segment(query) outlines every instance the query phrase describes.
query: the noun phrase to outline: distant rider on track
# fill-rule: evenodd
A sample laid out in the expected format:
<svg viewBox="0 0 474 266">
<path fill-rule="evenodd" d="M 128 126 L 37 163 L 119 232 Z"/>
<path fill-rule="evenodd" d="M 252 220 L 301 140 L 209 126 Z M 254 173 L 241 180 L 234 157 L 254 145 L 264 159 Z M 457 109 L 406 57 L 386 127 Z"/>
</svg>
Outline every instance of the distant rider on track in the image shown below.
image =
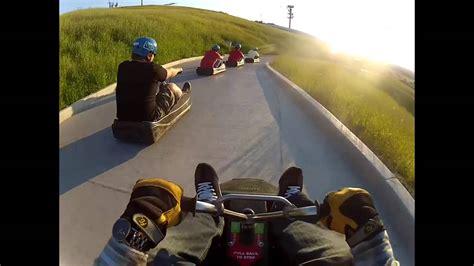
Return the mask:
<svg viewBox="0 0 474 266">
<path fill-rule="evenodd" d="M 242 53 L 241 48 L 241 44 L 239 43 L 235 43 L 233 47 L 234 48 L 229 54 L 228 62 L 229 61 L 234 62 L 238 62 L 242 60 L 246 56 Z"/>
<path fill-rule="evenodd" d="M 211 49 L 210 51 L 207 51 L 202 59 L 200 64 L 200 68 L 204 69 L 219 68 L 223 63 L 223 56 L 219 53 L 221 48 L 218 44 L 214 44 Z"/>
<path fill-rule="evenodd" d="M 246 58 L 257 59 L 259 58 L 258 48 L 256 47 L 253 49 L 249 50 L 246 56 Z"/>
</svg>

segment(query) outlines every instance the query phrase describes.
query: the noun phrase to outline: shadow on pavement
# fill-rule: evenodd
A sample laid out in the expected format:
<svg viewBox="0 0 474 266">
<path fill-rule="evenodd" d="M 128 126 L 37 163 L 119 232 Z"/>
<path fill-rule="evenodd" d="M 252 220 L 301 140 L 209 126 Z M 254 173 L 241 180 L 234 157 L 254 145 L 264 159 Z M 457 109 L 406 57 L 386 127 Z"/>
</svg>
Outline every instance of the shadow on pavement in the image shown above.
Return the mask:
<svg viewBox="0 0 474 266">
<path fill-rule="evenodd" d="M 102 130 L 92 135 L 70 144 L 60 149 L 60 195 L 103 173 L 129 160 L 146 147 L 146 145 L 124 143 L 117 140 L 113 137 L 111 127 Z"/>
<path fill-rule="evenodd" d="M 189 81 L 205 78 L 211 77 L 209 76 L 205 76 L 197 75 L 196 70 L 196 68 L 185 68 L 184 70 L 183 68 L 183 73 L 171 79 L 170 82 L 177 83 L 183 83 L 187 81 Z"/>
<path fill-rule="evenodd" d="M 110 102 L 115 101 L 115 92 L 114 94 L 104 95 L 106 96 L 97 97 L 86 99 L 82 99 L 78 101 L 73 105 L 71 105 L 72 110 L 74 115 L 75 115 L 88 110 L 99 106 Z"/>
</svg>

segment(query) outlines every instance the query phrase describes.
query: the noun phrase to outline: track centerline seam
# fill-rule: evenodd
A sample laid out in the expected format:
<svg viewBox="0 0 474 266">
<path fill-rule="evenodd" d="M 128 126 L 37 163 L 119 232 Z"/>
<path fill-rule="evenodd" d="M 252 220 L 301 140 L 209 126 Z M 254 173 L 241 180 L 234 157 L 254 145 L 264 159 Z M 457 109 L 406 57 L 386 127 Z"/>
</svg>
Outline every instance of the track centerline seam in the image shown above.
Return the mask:
<svg viewBox="0 0 474 266">
<path fill-rule="evenodd" d="M 95 185 L 105 188 L 110 189 L 115 191 L 120 192 L 127 194 L 130 194 L 130 192 L 125 190 L 113 187 L 97 182 L 91 181 L 90 180 L 86 182 L 93 184 L 94 185 Z"/>
</svg>

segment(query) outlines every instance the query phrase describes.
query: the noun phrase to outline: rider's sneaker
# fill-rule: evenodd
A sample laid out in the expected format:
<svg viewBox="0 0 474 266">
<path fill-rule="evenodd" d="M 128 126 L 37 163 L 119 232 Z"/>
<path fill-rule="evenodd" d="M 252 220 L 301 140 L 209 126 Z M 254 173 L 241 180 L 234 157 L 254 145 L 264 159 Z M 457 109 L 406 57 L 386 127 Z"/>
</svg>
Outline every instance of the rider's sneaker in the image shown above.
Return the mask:
<svg viewBox="0 0 474 266">
<path fill-rule="evenodd" d="M 218 177 L 213 167 L 206 163 L 201 163 L 196 167 L 195 174 L 195 185 L 197 197 L 197 200 L 202 201 L 208 202 L 210 203 L 216 200 L 217 198 L 222 197 L 221 191 L 220 189 Z"/>
<path fill-rule="evenodd" d="M 310 206 L 314 205 L 315 203 L 309 199 L 307 195 L 302 192 L 303 186 L 303 176 L 302 169 L 295 167 L 290 167 L 284 172 L 280 178 L 279 183 L 279 190 L 278 195 L 286 198 L 293 204 L 297 207 L 301 207 Z M 271 209 L 272 211 L 283 210 L 284 204 L 280 202 L 275 202 Z"/>
<path fill-rule="evenodd" d="M 280 178 L 279 183 L 279 190 L 278 195 L 283 197 L 288 198 L 296 194 L 300 194 L 302 192 L 303 186 L 303 178 L 302 169 L 300 168 L 294 167 L 290 167 L 284 172 Z"/>
<path fill-rule="evenodd" d="M 182 92 L 185 93 L 189 93 L 191 90 L 191 83 L 189 82 L 185 82 L 182 88 Z"/>
</svg>

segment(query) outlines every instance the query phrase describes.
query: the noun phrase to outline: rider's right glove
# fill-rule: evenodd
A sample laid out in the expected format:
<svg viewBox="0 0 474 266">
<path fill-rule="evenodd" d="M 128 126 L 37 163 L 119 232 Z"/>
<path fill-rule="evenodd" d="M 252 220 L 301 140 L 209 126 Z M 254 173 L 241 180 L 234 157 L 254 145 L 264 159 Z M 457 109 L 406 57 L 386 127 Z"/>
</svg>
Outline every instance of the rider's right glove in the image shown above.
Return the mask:
<svg viewBox="0 0 474 266">
<path fill-rule="evenodd" d="M 345 234 L 347 242 L 351 248 L 362 242 L 367 241 L 379 233 L 385 230 L 382 222 L 374 205 L 372 197 L 366 190 L 358 188 L 344 188 L 335 192 L 331 192 L 327 194 L 320 208 L 321 221 L 329 228 L 340 233 Z"/>
<path fill-rule="evenodd" d="M 181 219 L 181 202 L 183 193 L 183 189 L 179 186 L 167 180 L 156 178 L 150 179 L 142 179 L 137 181 L 135 185 L 129 202 L 124 212 L 119 219 L 114 225 L 113 232 L 113 236 L 116 240 L 129 246 L 137 250 L 144 252 L 154 247 L 163 239 L 166 234 L 166 229 L 179 223 Z"/>
</svg>

